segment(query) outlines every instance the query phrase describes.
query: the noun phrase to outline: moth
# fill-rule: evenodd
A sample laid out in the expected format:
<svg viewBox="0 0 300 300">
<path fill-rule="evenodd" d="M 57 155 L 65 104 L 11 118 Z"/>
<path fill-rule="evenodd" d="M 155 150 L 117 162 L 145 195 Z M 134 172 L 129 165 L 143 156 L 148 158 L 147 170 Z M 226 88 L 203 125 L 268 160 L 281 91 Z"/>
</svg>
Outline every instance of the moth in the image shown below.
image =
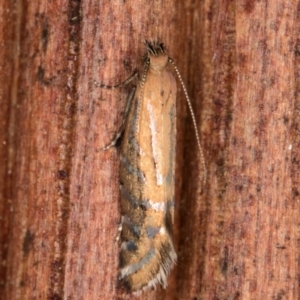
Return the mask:
<svg viewBox="0 0 300 300">
<path fill-rule="evenodd" d="M 145 41 L 147 53 L 145 59 L 143 74 L 130 94 L 126 106 L 123 122 L 119 131 L 112 143 L 103 149 L 108 149 L 116 144 L 117 140 L 122 136 L 120 148 L 120 205 L 122 218 L 121 220 L 120 273 L 119 277 L 130 292 L 138 293 L 144 290 L 154 287 L 159 283 L 166 289 L 167 283 L 167 278 L 177 259 L 173 239 L 175 172 L 176 138 L 176 80 L 168 69 L 169 64 L 173 65 L 183 88 L 191 113 L 204 171 L 206 172 L 205 163 L 195 119 L 190 100 L 179 72 L 173 61 L 166 53 L 163 43 Z M 137 73 L 135 73 L 121 84 L 114 86 L 108 86 L 94 82 L 98 87 L 114 89 L 128 83 L 137 77 Z"/>
</svg>

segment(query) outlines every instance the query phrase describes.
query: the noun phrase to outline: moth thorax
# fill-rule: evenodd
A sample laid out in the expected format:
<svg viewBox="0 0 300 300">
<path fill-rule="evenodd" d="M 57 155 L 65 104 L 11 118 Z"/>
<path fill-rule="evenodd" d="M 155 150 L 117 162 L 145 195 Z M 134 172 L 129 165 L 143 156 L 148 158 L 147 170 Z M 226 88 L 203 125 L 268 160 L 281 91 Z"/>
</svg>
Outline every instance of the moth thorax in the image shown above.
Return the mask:
<svg viewBox="0 0 300 300">
<path fill-rule="evenodd" d="M 156 73 L 160 73 L 164 71 L 165 71 L 166 67 L 168 63 L 168 59 L 169 59 L 167 55 L 163 54 L 157 56 L 151 55 L 149 55 L 150 61 L 150 66 L 149 68 L 151 72 Z"/>
</svg>

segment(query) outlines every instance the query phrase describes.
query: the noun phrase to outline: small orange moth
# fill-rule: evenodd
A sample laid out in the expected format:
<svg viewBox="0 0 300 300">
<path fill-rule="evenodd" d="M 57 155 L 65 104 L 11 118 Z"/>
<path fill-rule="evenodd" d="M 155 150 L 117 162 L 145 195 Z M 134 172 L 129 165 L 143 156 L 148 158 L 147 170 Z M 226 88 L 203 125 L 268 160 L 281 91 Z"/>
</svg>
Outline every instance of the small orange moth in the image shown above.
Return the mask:
<svg viewBox="0 0 300 300">
<path fill-rule="evenodd" d="M 195 118 L 185 86 L 178 70 L 172 59 L 165 53 L 165 49 L 162 43 L 145 41 L 147 51 L 142 78 L 138 82 L 137 87 L 130 93 L 126 107 L 123 122 L 119 131 L 112 143 L 103 149 L 108 149 L 116 144 L 117 140 L 122 136 L 120 151 L 120 182 L 121 224 L 120 278 L 130 292 L 138 293 L 149 288 L 155 287 L 158 282 L 166 289 L 168 274 L 176 262 L 177 258 L 173 241 L 174 203 L 175 172 L 176 136 L 176 82 L 172 74 L 167 68 L 170 62 L 174 67 L 185 94 L 192 117 L 204 171 L 204 183 L 206 179 L 206 169 Z M 123 83 L 115 86 L 108 86 L 94 82 L 98 86 L 104 88 L 116 88 L 127 84 L 138 76 L 136 72 Z"/>
</svg>

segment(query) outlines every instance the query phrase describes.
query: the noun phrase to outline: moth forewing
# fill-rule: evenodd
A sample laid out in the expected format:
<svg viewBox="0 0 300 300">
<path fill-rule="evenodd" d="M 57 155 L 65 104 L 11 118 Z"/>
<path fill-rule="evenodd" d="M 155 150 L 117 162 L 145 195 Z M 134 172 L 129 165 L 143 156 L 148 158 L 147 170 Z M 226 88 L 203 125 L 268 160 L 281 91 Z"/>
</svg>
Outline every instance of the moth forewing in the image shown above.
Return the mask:
<svg viewBox="0 0 300 300">
<path fill-rule="evenodd" d="M 123 216 L 123 229 L 121 235 L 122 243 L 120 256 L 121 278 L 132 292 L 152 287 L 159 283 L 166 287 L 168 274 L 176 259 L 172 236 L 172 232 L 174 213 L 174 184 L 176 129 L 176 83 L 172 74 L 167 70 L 168 58 L 159 44 L 155 44 L 152 49 L 156 54 L 149 53 L 149 67 L 144 78 L 139 82 L 126 124 L 120 152 L 121 157 L 120 174 L 121 212 Z"/>
</svg>

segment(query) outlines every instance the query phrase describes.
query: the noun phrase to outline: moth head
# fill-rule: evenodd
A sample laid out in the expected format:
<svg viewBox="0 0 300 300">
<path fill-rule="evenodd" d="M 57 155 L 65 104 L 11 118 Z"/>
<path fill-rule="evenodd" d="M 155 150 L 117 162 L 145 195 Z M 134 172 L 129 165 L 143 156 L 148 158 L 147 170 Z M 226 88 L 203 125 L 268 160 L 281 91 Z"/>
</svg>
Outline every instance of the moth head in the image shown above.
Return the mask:
<svg viewBox="0 0 300 300">
<path fill-rule="evenodd" d="M 168 57 L 166 53 L 165 54 L 165 49 L 164 44 L 156 41 L 152 42 L 144 41 L 147 51 L 147 55 L 146 59 L 150 60 L 150 69 L 151 69 L 156 72 L 160 72 L 164 70 L 165 70 L 166 66 L 168 63 Z"/>
</svg>

